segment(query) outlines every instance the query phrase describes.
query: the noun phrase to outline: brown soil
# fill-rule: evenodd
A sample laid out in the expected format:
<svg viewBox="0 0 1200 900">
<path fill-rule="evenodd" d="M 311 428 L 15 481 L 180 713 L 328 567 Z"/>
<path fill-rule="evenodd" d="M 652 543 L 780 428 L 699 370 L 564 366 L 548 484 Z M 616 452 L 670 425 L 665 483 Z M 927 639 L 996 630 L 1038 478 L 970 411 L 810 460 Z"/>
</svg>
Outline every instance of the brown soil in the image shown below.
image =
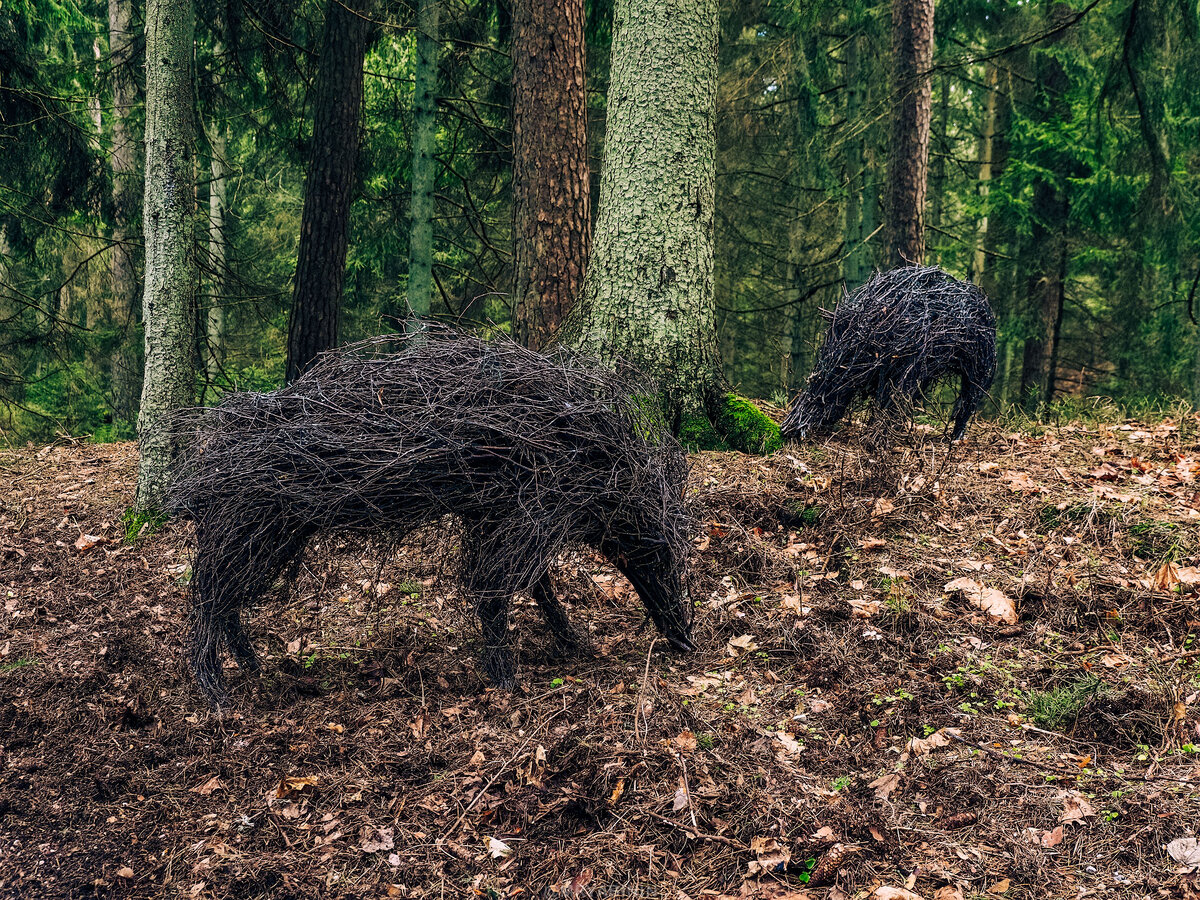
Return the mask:
<svg viewBox="0 0 1200 900">
<path fill-rule="evenodd" d="M 312 551 L 292 588 L 248 617 L 265 664 L 257 683 L 229 670 L 236 708 L 220 717 L 205 708 L 182 663 L 190 526 L 177 520 L 127 541 L 122 516 L 133 490 L 134 446 L 72 444 L 0 453 L 0 593 L 0 897 L 675 897 L 849 898 L 906 885 L 921 898 L 1200 897 L 1165 845 L 1200 831 L 1200 601 L 1194 581 L 1200 508 L 1198 422 L 981 429 L 954 451 L 937 441 L 864 455 L 853 432 L 823 446 L 787 449 L 767 459 L 709 452 L 693 458 L 693 490 L 702 521 L 696 544 L 697 654 L 666 653 L 629 586 L 595 558 L 564 559 L 558 584 L 592 643 L 579 658 L 555 658 L 530 603 L 518 608 L 522 690 L 511 695 L 488 688 L 475 668 L 477 629 L 437 565 L 437 534 L 390 560 L 369 559 L 327 537 Z M 1016 621 L 1004 622 L 946 584 L 967 576 L 1015 603 Z"/>
</svg>

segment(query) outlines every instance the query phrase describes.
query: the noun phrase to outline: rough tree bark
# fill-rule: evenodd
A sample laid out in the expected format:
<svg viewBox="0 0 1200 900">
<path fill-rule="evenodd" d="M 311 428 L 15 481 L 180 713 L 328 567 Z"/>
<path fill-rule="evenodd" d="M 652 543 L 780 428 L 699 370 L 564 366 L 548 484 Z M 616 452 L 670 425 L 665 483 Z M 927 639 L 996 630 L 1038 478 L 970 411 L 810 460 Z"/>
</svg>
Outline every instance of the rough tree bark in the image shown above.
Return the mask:
<svg viewBox="0 0 1200 900">
<path fill-rule="evenodd" d="M 892 0 L 892 107 L 885 212 L 885 253 L 888 266 L 922 263 L 925 251 L 924 212 L 928 175 L 928 161 L 932 98 L 930 71 L 932 64 L 934 29 L 934 0 Z"/>
<path fill-rule="evenodd" d="M 436 162 L 434 157 L 436 141 L 436 108 L 438 59 L 439 0 L 418 0 L 416 45 L 417 53 L 415 73 L 411 216 L 408 289 L 408 316 L 413 319 L 428 316 L 431 308 L 432 288 L 434 191 L 436 182 Z"/>
<path fill-rule="evenodd" d="M 215 384 L 224 363 L 225 311 L 228 258 L 228 237 L 225 226 L 227 195 L 227 179 L 226 142 L 221 123 L 214 122 L 210 140 L 211 152 L 211 179 L 209 189 L 209 261 L 212 271 L 210 278 L 210 292 L 206 312 L 206 386 Z"/>
<path fill-rule="evenodd" d="M 590 186 L 588 162 L 583 0 L 513 0 L 513 163 L 514 325 L 516 340 L 536 350 L 547 345 L 562 325 L 582 285 L 590 244 Z"/>
<path fill-rule="evenodd" d="M 715 101 L 717 68 L 718 6 L 716 0 L 617 0 L 614 17 L 606 146 L 592 256 L 579 300 L 562 331 L 562 341 L 611 363 L 626 358 L 658 382 L 669 417 L 677 429 L 689 421 L 707 420 L 724 388 L 716 344 L 713 269 L 715 162 Z"/>
<path fill-rule="evenodd" d="M 145 334 L 145 373 L 138 420 L 139 460 L 136 509 L 149 512 L 161 506 L 177 447 L 171 423 L 172 414 L 194 402 L 195 271 L 193 222 L 195 130 L 192 107 L 194 18 L 191 0 L 148 0 L 146 15 L 146 93 L 144 221 L 145 247 L 145 285 L 143 303 Z"/>
<path fill-rule="evenodd" d="M 111 362 L 112 412 L 115 422 L 133 423 L 136 417 L 141 375 L 141 355 L 137 332 L 137 320 L 139 301 L 134 239 L 137 183 L 137 143 L 129 122 L 136 100 L 136 85 L 132 59 L 133 51 L 132 0 L 108 0 L 110 65 L 113 107 L 111 120 L 112 234 L 113 246 L 109 261 L 111 300 L 107 324 L 116 331 Z"/>
<path fill-rule="evenodd" d="M 306 178 L 298 256 L 289 326 L 286 379 L 292 382 L 322 352 L 337 345 L 348 238 L 350 210 L 353 197 L 360 139 L 360 122 L 363 94 L 363 61 L 373 33 L 372 0 L 328 0 L 322 49 L 313 89 L 313 128 L 311 153 Z"/>
</svg>

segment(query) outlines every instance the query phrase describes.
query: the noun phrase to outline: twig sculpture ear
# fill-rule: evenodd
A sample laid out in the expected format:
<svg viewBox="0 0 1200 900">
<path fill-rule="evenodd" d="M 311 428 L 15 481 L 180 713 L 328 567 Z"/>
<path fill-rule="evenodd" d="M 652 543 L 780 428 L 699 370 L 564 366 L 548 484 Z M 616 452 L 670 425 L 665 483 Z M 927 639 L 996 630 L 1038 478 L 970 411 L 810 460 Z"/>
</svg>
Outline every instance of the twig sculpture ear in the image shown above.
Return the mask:
<svg viewBox="0 0 1200 900">
<path fill-rule="evenodd" d="M 813 371 L 802 394 L 792 404 L 781 427 L 785 438 L 800 439 L 832 428 L 857 402 L 870 402 L 884 416 L 907 415 L 913 400 L 925 395 L 930 386 L 943 379 L 959 379 L 959 391 L 952 415 L 952 440 L 959 440 L 994 380 L 996 364 L 996 319 L 984 294 L 977 286 L 956 280 L 937 267 L 910 266 L 876 274 L 853 293 L 847 295 L 832 313 L 820 312 L 830 322 Z"/>
<path fill-rule="evenodd" d="M 258 664 L 240 617 L 300 555 L 311 538 L 323 532 L 365 536 L 385 551 L 416 527 L 450 516 L 461 527 L 459 576 L 482 622 L 484 670 L 497 684 L 512 686 L 516 668 L 508 642 L 507 615 L 513 593 L 536 595 L 555 633 L 569 634 L 568 624 L 546 576 L 548 568 L 569 545 L 589 545 L 620 556 L 650 615 L 673 647 L 690 648 L 691 605 L 686 591 L 691 525 L 684 499 L 687 457 L 648 398 L 655 388 L 627 370 L 619 375 L 596 362 L 563 352 L 541 356 L 504 339 L 488 343 L 436 326 L 413 336 L 380 337 L 327 354 L 291 386 L 266 394 L 237 394 L 185 421 L 188 449 L 176 470 L 173 501 L 195 519 L 198 545 L 192 584 L 192 664 L 197 682 L 215 705 L 225 701 L 219 651 L 226 646 L 243 669 L 254 671 Z"/>
</svg>

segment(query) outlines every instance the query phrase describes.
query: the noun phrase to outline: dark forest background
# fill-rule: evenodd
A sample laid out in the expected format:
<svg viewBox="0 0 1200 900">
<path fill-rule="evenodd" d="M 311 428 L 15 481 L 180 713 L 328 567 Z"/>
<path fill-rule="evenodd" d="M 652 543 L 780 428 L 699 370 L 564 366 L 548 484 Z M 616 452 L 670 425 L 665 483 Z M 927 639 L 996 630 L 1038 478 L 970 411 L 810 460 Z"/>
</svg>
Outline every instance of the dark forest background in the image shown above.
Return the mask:
<svg viewBox="0 0 1200 900">
<path fill-rule="evenodd" d="M 1132 410 L 1200 403 L 1200 341 L 1196 296 L 1200 273 L 1200 55 L 1196 51 L 1197 5 L 1173 0 L 1096 0 L 1086 3 L 937 0 L 925 227 L 926 261 L 984 286 L 999 317 L 999 371 L 989 411 L 1106 396 Z M 141 376 L 142 139 L 145 81 L 144 5 L 126 1 L 19 0 L 0 9 L 0 424 L 7 441 L 41 440 L 60 432 L 114 440 L 132 436 Z M 720 13 L 714 282 L 719 343 L 726 377 L 741 393 L 782 403 L 803 381 L 812 364 L 825 309 L 882 263 L 880 246 L 889 136 L 891 4 L 724 1 Z M 209 402 L 227 389 L 266 389 L 283 384 L 304 196 L 322 90 L 344 96 L 328 66 L 323 89 L 318 62 L 338 51 L 354 67 L 354 48 L 334 48 L 333 5 L 313 0 L 197 0 L 194 92 L 196 126 L 197 398 Z M 427 64 L 434 66 L 430 313 L 487 333 L 513 331 L 513 11 L 505 0 L 445 0 Z M 361 151 L 353 177 L 339 335 L 344 340 L 398 328 L 409 313 L 413 218 L 418 8 L 391 1 L 361 7 Z M 604 149 L 613 8 L 608 0 L 583 3 L 591 206 L 596 207 Z"/>
</svg>

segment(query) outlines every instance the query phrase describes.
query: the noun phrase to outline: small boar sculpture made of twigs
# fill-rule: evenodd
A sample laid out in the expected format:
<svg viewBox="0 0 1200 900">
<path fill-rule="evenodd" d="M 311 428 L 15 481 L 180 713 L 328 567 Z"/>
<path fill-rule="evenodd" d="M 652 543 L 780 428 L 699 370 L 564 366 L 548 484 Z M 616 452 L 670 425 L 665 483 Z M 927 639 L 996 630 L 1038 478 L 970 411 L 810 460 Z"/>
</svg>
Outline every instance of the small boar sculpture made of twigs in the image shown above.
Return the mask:
<svg viewBox="0 0 1200 900">
<path fill-rule="evenodd" d="M 507 633 L 509 608 L 515 593 L 533 597 L 553 635 L 566 648 L 577 646 L 577 635 L 553 591 L 547 571 L 562 551 L 574 545 L 595 547 L 630 580 L 666 641 L 678 650 L 693 650 L 687 581 L 691 524 L 685 503 L 687 455 L 662 423 L 654 389 L 640 379 L 565 352 L 540 355 L 503 338 L 488 342 L 432 325 L 414 336 L 386 336 L 325 354 L 292 385 L 267 393 L 238 393 L 180 423 L 187 440 L 172 488 L 172 501 L 195 520 L 197 547 L 192 580 L 191 664 L 197 683 L 215 707 L 228 702 L 218 654 L 223 644 L 244 671 L 258 672 L 258 662 L 242 619 L 317 535 L 359 537 L 386 553 L 415 528 L 432 523 L 454 523 L 461 547 L 456 572 L 482 623 L 482 668 L 497 686 L 515 686 L 515 662 Z"/>
<path fill-rule="evenodd" d="M 994 378 L 996 366 L 996 319 L 983 292 L 975 285 L 956 280 L 937 267 L 910 266 L 878 273 L 840 302 L 832 313 L 814 369 L 802 393 L 795 399 L 781 426 L 784 438 L 801 439 L 829 431 L 858 401 L 872 401 L 879 413 L 902 409 L 924 395 L 933 383 L 943 379 L 959 379 L 960 387 L 952 415 L 952 441 L 962 440 L 968 422 L 986 396 Z"/>
</svg>

